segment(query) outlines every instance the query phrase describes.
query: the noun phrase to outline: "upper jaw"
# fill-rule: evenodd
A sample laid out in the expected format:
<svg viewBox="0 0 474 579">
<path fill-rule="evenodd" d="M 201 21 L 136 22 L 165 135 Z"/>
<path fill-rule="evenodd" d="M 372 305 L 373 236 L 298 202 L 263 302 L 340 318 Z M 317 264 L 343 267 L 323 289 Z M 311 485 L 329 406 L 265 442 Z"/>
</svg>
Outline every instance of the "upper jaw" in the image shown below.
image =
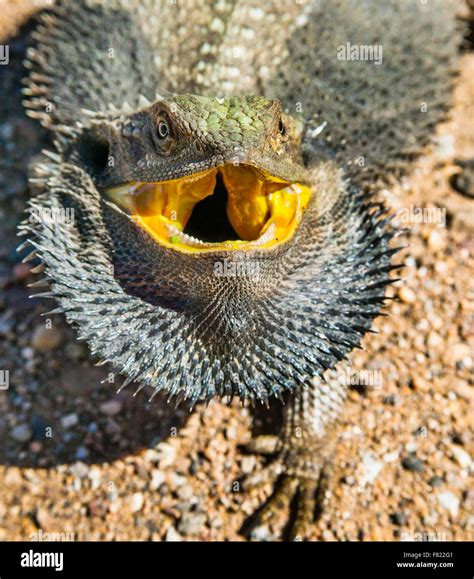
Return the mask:
<svg viewBox="0 0 474 579">
<path fill-rule="evenodd" d="M 159 245 L 186 253 L 238 250 L 269 249 L 290 239 L 296 231 L 311 195 L 309 187 L 300 183 L 286 181 L 250 164 L 224 164 L 179 179 L 157 182 L 129 182 L 119 186 L 106 189 L 105 193 L 113 202 L 125 210 L 139 226 L 146 230 Z M 198 229 L 203 235 L 193 235 L 194 220 L 190 220 L 198 204 L 206 199 L 210 209 L 200 217 L 206 221 Z M 216 241 L 212 237 L 212 230 L 219 225 L 224 218 L 230 223 L 229 231 L 234 235 Z M 224 215 L 216 212 L 212 204 L 224 192 L 228 196 Z"/>
</svg>

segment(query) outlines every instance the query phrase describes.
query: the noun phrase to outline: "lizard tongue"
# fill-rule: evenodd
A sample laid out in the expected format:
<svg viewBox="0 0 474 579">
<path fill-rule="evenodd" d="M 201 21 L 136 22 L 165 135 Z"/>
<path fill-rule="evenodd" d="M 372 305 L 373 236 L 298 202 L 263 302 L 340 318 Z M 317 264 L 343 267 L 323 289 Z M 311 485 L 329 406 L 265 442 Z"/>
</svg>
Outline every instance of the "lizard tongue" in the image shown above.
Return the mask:
<svg viewBox="0 0 474 579">
<path fill-rule="evenodd" d="M 228 194 L 227 215 L 233 228 L 242 240 L 254 240 L 258 238 L 263 228 L 268 221 L 272 207 L 269 194 L 285 187 L 288 183 L 273 179 L 261 171 L 250 166 L 227 165 L 219 168 Z"/>
<path fill-rule="evenodd" d="M 216 169 L 203 173 L 177 180 L 160 183 L 146 184 L 141 188 L 141 194 L 136 197 L 136 208 L 141 217 L 148 218 L 162 216 L 174 223 L 183 230 L 191 215 L 195 205 L 200 201 L 213 194 L 216 183 Z"/>
</svg>

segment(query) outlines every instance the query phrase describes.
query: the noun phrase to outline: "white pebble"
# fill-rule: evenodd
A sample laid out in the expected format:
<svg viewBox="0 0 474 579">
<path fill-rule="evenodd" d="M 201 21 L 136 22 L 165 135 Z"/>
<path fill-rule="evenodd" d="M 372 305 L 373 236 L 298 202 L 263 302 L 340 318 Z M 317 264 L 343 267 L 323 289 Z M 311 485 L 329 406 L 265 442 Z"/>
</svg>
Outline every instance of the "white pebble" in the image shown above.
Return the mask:
<svg viewBox="0 0 474 579">
<path fill-rule="evenodd" d="M 108 416 L 114 416 L 118 414 L 122 409 L 122 403 L 116 399 L 112 399 L 108 401 L 101 404 L 99 408 L 102 413 Z"/>
<path fill-rule="evenodd" d="M 398 451 L 394 451 L 390 453 L 386 453 L 383 457 L 384 462 L 391 463 L 391 462 L 395 462 L 399 457 L 399 453 Z"/>
<path fill-rule="evenodd" d="M 79 420 L 78 415 L 75 413 L 70 413 L 72 414 L 64 415 L 61 419 L 61 426 L 65 429 L 71 428 L 72 427 L 78 424 Z"/>
<path fill-rule="evenodd" d="M 151 490 L 157 490 L 165 480 L 165 476 L 163 472 L 157 469 L 153 469 L 152 474 L 151 480 L 149 485 Z"/>
<path fill-rule="evenodd" d="M 132 495 L 131 502 L 131 509 L 132 513 L 135 513 L 141 510 L 143 506 L 144 500 L 143 494 L 137 492 Z"/>
<path fill-rule="evenodd" d="M 12 429 L 10 434 L 12 438 L 18 442 L 26 442 L 31 439 L 33 433 L 31 429 L 28 425 L 24 424 L 19 424 Z"/>
<path fill-rule="evenodd" d="M 449 511 L 452 516 L 455 517 L 457 516 L 459 509 L 459 499 L 451 492 L 447 491 L 438 494 L 438 500 L 441 506 Z"/>
<path fill-rule="evenodd" d="M 364 485 L 368 483 L 373 483 L 383 468 L 383 463 L 377 460 L 372 453 L 366 453 L 362 458 L 362 476 L 360 480 L 360 484 Z"/>
<path fill-rule="evenodd" d="M 210 30 L 216 33 L 220 34 L 224 33 L 225 29 L 225 25 L 223 21 L 222 20 L 218 18 L 214 18 L 210 25 Z"/>
<path fill-rule="evenodd" d="M 456 461 L 462 468 L 469 469 L 472 467 L 472 460 L 469 454 L 463 449 L 457 446 L 452 446 L 451 449 L 453 456 Z"/>
<path fill-rule="evenodd" d="M 176 527 L 172 526 L 168 528 L 165 538 L 165 541 L 169 542 L 173 542 L 182 541 L 182 537 L 175 528 Z"/>
</svg>

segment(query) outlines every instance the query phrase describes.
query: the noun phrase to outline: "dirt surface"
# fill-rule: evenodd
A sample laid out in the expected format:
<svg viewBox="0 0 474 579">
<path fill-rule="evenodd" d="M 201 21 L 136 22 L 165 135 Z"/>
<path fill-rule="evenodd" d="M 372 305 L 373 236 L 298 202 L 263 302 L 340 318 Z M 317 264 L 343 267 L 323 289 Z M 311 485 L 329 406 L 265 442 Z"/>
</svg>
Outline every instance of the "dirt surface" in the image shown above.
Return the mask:
<svg viewBox="0 0 474 579">
<path fill-rule="evenodd" d="M 245 540 L 238 532 L 244 520 L 263 502 L 270 489 L 248 494 L 240 490 L 239 478 L 258 469 L 264 460 L 244 453 L 239 446 L 249 441 L 252 430 L 264 430 L 264 423 L 252 422 L 249 410 L 214 402 L 189 414 L 185 407 L 177 411 L 160 398 L 148 404 L 148 393 L 128 390 L 115 394 L 121 380 L 106 366 L 98 367 L 60 315 L 39 316 L 55 306 L 44 300 L 30 300 L 27 284 L 37 279 L 30 271 L 36 262 L 21 264 L 15 250 L 19 243 L 14 231 L 30 193 L 27 183 L 28 163 L 47 143 L 45 133 L 22 112 L 20 91 L 21 64 L 33 25 L 26 20 L 38 2 L 8 2 L 0 2 L 0 42 L 10 46 L 10 64 L 0 67 L 0 292 L 0 371 L 9 371 L 9 388 L 0 390 L 0 471 L 3 481 L 0 508 L 0 540 L 33 540 L 53 538 L 68 540 Z M 337 459 L 338 471 L 331 504 L 314 528 L 314 540 L 472 540 L 474 536 L 474 491 L 472 484 L 473 421 L 472 416 L 473 388 L 470 378 L 473 364 L 474 324 L 472 300 L 474 204 L 467 171 L 461 179 L 459 161 L 474 159 L 474 55 L 465 52 L 461 60 L 461 69 L 451 121 L 440 127 L 435 145 L 417 164 L 415 171 L 404 183 L 386 193 L 387 202 L 400 213 L 403 224 L 411 229 L 400 240 L 408 246 L 396 259 L 405 265 L 401 280 L 388 293 L 398 298 L 374 324 L 379 334 L 367 336 L 364 349 L 353 356 L 354 367 L 378 378 L 371 384 L 353 385 L 343 419 Z M 270 540 L 278 537 L 281 526 L 256 529 L 252 539 Z M 417 208 L 439 209 L 425 215 L 424 223 L 415 223 Z"/>
</svg>

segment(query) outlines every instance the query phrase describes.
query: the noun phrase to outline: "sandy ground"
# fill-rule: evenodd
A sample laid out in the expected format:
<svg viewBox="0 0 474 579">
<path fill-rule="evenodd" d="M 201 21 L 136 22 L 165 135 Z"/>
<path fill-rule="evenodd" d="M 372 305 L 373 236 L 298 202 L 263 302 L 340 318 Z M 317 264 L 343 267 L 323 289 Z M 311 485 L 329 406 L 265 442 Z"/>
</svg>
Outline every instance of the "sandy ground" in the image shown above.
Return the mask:
<svg viewBox="0 0 474 579">
<path fill-rule="evenodd" d="M 251 431 L 263 431 L 266 424 L 251 420 L 249 410 L 214 402 L 190 415 L 184 408 L 176 411 L 157 398 L 150 406 L 143 391 L 134 398 L 131 389 L 115 395 L 120 379 L 107 367 L 96 367 L 61 316 L 40 316 L 52 304 L 29 299 L 30 265 L 18 263 L 15 229 L 29 194 L 26 177 L 29 160 L 46 144 L 46 135 L 22 113 L 19 91 L 20 65 L 32 26 L 18 28 L 35 2 L 1 2 L 0 40 L 10 45 L 10 65 L 1 68 L 0 131 L 0 168 L 4 178 L 0 182 L 0 370 L 9 370 L 9 389 L 0 391 L 0 470 L 3 481 L 0 508 L 0 540 L 61 538 L 67 540 L 245 540 L 238 532 L 245 518 L 256 509 L 271 489 L 247 494 L 240 490 L 239 477 L 260 467 L 264 460 L 245 454 L 239 447 L 250 439 Z M 438 223 L 406 223 L 412 230 L 401 239 L 409 246 L 397 258 L 404 265 L 403 278 L 389 292 L 399 297 L 374 324 L 379 333 L 364 340 L 365 349 L 353 357 L 354 366 L 377 377 L 377 384 L 353 386 L 343 420 L 337 460 L 338 472 L 331 504 L 314 528 L 314 540 L 472 540 L 474 536 L 474 490 L 472 486 L 472 373 L 474 332 L 472 297 L 473 199 L 454 191 L 451 182 L 460 169 L 453 160 L 474 158 L 474 56 L 464 53 L 452 119 L 440 128 L 434 147 L 418 162 L 414 174 L 387 194 L 387 202 L 405 215 L 415 208 L 439 208 Z M 268 540 L 278 537 L 284 519 L 273 527 L 256 531 L 254 539 Z"/>
</svg>

